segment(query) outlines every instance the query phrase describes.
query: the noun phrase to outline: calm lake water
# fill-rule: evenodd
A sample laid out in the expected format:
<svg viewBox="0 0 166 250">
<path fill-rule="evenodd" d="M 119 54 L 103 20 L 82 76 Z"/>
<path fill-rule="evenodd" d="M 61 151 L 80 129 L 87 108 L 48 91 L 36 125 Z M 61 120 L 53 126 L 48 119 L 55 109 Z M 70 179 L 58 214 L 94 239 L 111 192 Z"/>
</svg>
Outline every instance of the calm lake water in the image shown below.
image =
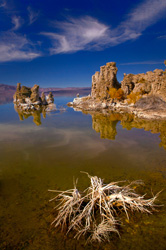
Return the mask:
<svg viewBox="0 0 166 250">
<path fill-rule="evenodd" d="M 47 114 L 37 113 L 33 116 L 24 116 L 15 111 L 13 103 L 0 105 L 0 229 L 0 250 L 7 249 L 15 250 L 25 249 L 29 250 L 94 249 L 127 250 L 131 249 L 162 250 L 166 249 L 166 184 L 166 121 L 149 121 L 137 119 L 131 116 L 116 114 L 102 115 L 98 113 L 84 114 L 64 106 L 74 98 L 68 97 L 55 98 L 55 102 L 60 110 Z M 104 179 L 106 183 L 113 181 L 127 180 L 131 181 L 141 179 L 145 185 L 139 187 L 138 191 L 141 195 L 147 192 L 147 198 L 163 189 L 156 204 L 165 205 L 160 207 L 152 214 L 131 213 L 129 223 L 124 216 L 121 222 L 120 237 L 113 233 L 110 239 L 110 243 L 94 244 L 86 244 L 86 238 L 82 238 L 78 241 L 74 239 L 72 232 L 67 235 L 50 225 L 57 212 L 53 209 L 56 204 L 48 201 L 56 195 L 47 191 L 49 189 L 67 190 L 73 187 L 73 177 L 78 178 L 78 188 L 82 190 L 86 188 L 89 183 L 88 177 L 79 171 L 85 171 L 92 175 L 96 175 Z M 67 110 L 61 109 L 62 105 Z"/>
</svg>

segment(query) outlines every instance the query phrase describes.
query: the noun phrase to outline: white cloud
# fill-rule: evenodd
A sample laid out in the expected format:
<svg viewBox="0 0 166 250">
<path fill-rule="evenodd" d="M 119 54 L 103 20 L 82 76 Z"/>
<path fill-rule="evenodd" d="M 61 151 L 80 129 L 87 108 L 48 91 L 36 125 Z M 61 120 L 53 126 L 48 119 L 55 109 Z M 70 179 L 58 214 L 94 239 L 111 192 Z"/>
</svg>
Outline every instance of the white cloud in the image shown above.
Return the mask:
<svg viewBox="0 0 166 250">
<path fill-rule="evenodd" d="M 69 52 L 73 52 L 81 50 L 87 50 L 90 44 L 91 49 L 94 47 L 99 46 L 99 47 L 103 44 L 105 44 L 105 40 L 109 39 L 108 33 L 107 35 L 109 27 L 101 23 L 97 20 L 93 18 L 89 17 L 83 17 L 85 18 L 77 19 L 71 19 L 70 18 L 68 22 L 56 22 L 55 25 L 58 28 L 62 31 L 61 34 L 47 32 L 43 32 L 40 34 L 47 36 L 51 39 L 53 43 L 53 47 L 51 51 L 52 54 Z"/>
<path fill-rule="evenodd" d="M 163 36 L 156 37 L 159 39 L 166 39 L 166 35 L 161 35 Z"/>
<path fill-rule="evenodd" d="M 14 26 L 9 30 L 0 33 L 0 62 L 20 61 L 31 60 L 40 56 L 41 56 L 41 53 L 35 50 L 33 43 L 30 40 L 29 41 L 25 35 L 19 34 L 17 32 L 23 23 L 23 19 L 19 16 L 15 15 L 11 16 L 11 22 Z M 4 2 L 0 5 L 0 7 L 7 8 L 6 1 L 2 1 Z"/>
<path fill-rule="evenodd" d="M 31 60 L 40 56 L 42 55 L 38 52 L 34 51 L 33 47 L 32 49 L 32 44 L 25 36 L 19 35 L 12 31 L 8 31 L 4 33 L 2 34 L 4 35 L 0 35 L 0 62 L 16 61 L 21 60 Z"/>
<path fill-rule="evenodd" d="M 145 28 L 150 25 L 156 22 L 157 19 L 160 19 L 162 14 L 166 13 L 166 1 L 164 0 L 146 0 L 131 12 L 129 15 L 130 16 L 129 21 L 136 22 L 140 22 L 144 29 Z"/>
<path fill-rule="evenodd" d="M 122 63 L 119 65 L 127 65 L 125 66 L 130 65 L 151 65 L 160 64 L 164 64 L 164 60 L 162 61 L 148 61 L 136 62 L 132 62 Z"/>
<path fill-rule="evenodd" d="M 103 49 L 106 47 L 114 46 L 127 41 L 136 39 L 141 36 L 143 31 L 163 17 L 164 14 L 166 14 L 166 0 L 146 0 L 134 9 L 127 15 L 126 20 L 120 23 L 116 28 L 112 29 L 108 26 L 91 17 L 85 17 L 78 19 L 70 19 L 64 22 L 56 22 L 54 27 L 59 29 L 59 33 L 57 32 L 42 32 L 41 34 L 46 36 L 50 38 L 53 46 L 50 50 L 51 54 L 64 53 L 70 53 L 82 50 L 98 50 Z"/>
<path fill-rule="evenodd" d="M 129 13 L 127 19 L 118 26 L 120 27 L 117 27 L 117 30 L 121 30 L 120 29 L 124 31 L 124 33 L 122 36 L 122 40 L 124 41 L 129 40 L 132 35 L 137 34 L 138 34 L 138 38 L 141 35 L 144 30 L 155 23 L 160 19 L 166 14 L 166 1 L 164 0 L 147 0 L 145 1 L 139 5 Z M 126 32 L 130 35 L 129 39 L 127 38 L 129 37 L 125 36 L 125 32 Z"/>
<path fill-rule="evenodd" d="M 7 4 L 5 0 L 4 1 L 0 1 L 0 8 L 6 8 Z"/>
<path fill-rule="evenodd" d="M 35 12 L 30 6 L 26 9 L 28 10 L 29 22 L 30 25 L 36 21 L 39 15 L 39 12 Z"/>
<path fill-rule="evenodd" d="M 11 29 L 14 30 L 18 30 L 21 26 L 23 21 L 22 20 L 20 16 L 13 16 L 12 18 L 12 22 L 14 25 L 15 26 Z"/>
</svg>

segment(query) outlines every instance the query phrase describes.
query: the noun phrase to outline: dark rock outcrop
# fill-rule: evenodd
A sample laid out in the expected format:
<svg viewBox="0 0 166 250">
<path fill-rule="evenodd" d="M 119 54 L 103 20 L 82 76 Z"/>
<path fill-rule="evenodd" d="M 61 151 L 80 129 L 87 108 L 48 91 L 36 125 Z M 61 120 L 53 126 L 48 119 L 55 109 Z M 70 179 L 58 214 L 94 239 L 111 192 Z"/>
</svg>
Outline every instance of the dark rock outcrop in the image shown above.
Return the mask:
<svg viewBox="0 0 166 250">
<path fill-rule="evenodd" d="M 159 97 L 154 95 L 150 95 L 140 99 L 141 100 L 138 100 L 134 106 L 134 108 L 145 110 L 154 110 L 155 112 L 156 108 L 158 110 L 166 110 L 166 102 L 164 101 Z"/>
<path fill-rule="evenodd" d="M 115 62 L 110 62 L 105 65 L 100 67 L 100 72 L 96 72 L 92 77 L 92 82 L 91 97 L 95 99 L 101 99 L 103 100 L 109 98 L 109 96 L 108 92 L 110 88 L 117 88 L 117 90 L 120 86 L 119 81 L 118 83 L 116 75 L 118 70 Z"/>
</svg>

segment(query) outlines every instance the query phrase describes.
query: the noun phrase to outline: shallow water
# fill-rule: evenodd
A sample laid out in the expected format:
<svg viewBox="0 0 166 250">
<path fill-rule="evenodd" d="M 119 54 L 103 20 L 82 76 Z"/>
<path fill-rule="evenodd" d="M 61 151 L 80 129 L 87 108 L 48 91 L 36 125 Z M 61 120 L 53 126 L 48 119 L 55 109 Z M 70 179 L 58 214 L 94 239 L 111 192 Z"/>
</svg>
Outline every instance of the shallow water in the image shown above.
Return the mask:
<svg viewBox="0 0 166 250">
<path fill-rule="evenodd" d="M 113 233 L 110 239 L 110 243 L 94 244 L 86 244 L 86 239 L 82 237 L 79 241 L 75 240 L 72 233 L 66 235 L 50 225 L 56 213 L 53 209 L 54 203 L 48 201 L 55 195 L 48 192 L 47 189 L 54 189 L 65 190 L 73 187 L 73 176 L 79 179 L 78 186 L 81 190 L 86 188 L 89 182 L 88 178 L 79 171 L 85 171 L 103 178 L 105 182 L 125 180 L 133 181 L 139 179 L 143 180 L 145 185 L 139 187 L 138 192 L 142 194 L 147 193 L 147 198 L 151 196 L 163 189 L 156 203 L 166 205 L 166 192 L 165 188 L 166 180 L 166 122 L 153 121 L 149 122 L 125 115 L 113 114 L 102 115 L 98 113 L 85 114 L 77 112 L 70 108 L 62 109 L 45 115 L 38 113 L 32 116 L 17 114 L 12 103 L 10 104 L 0 105 L 0 220 L 0 249 L 24 249 L 33 250 L 74 249 L 131 249 L 157 249 L 164 250 L 166 245 L 166 214 L 164 206 L 157 208 L 157 211 L 150 215 L 135 213 L 131 213 L 129 223 L 124 216 L 121 222 L 120 237 Z M 72 99 L 68 97 L 54 99 L 59 108 Z"/>
</svg>

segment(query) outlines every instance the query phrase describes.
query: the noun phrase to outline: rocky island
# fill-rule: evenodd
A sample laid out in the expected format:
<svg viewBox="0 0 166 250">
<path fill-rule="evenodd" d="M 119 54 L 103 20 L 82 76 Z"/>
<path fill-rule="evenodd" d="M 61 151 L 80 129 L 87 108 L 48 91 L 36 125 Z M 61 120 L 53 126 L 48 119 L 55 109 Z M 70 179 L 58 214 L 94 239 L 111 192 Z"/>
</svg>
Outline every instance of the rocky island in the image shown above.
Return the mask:
<svg viewBox="0 0 166 250">
<path fill-rule="evenodd" d="M 75 98 L 72 102 L 68 103 L 68 106 L 72 106 L 75 110 L 90 111 L 99 111 L 103 113 L 107 113 L 108 111 L 112 111 L 120 113 L 128 113 L 133 114 L 141 118 L 155 119 L 158 118 L 166 118 L 166 70 L 156 69 L 153 72 L 151 71 L 144 73 L 133 75 L 135 74 L 124 74 L 123 80 L 120 85 L 117 79 L 117 72 L 118 70 L 115 62 L 110 62 L 105 65 L 100 67 L 100 72 L 96 72 L 92 77 L 92 83 L 91 94 L 88 96 Z M 164 63 L 166 64 L 166 60 Z"/>
<path fill-rule="evenodd" d="M 46 97 L 43 91 L 40 98 L 39 91 L 39 86 L 35 84 L 32 88 L 31 88 L 24 86 L 21 87 L 21 83 L 19 83 L 18 82 L 16 91 L 13 97 L 13 101 L 19 109 L 26 111 L 38 110 L 42 108 L 40 107 L 45 107 L 54 103 L 54 100 L 52 92 L 49 93 Z"/>
<path fill-rule="evenodd" d="M 15 110 L 18 114 L 21 121 L 28 118 L 29 116 L 33 116 L 33 120 L 36 125 L 41 125 L 41 113 L 43 114 L 43 118 L 47 117 L 46 116 L 46 112 L 52 111 L 56 110 L 56 105 L 54 104 L 54 100 L 52 92 L 50 92 L 46 97 L 43 91 L 40 97 L 39 86 L 35 84 L 32 88 L 27 87 L 25 86 L 21 86 L 21 83 L 19 83 L 18 82 L 16 91 L 13 96 L 14 108 Z"/>
</svg>

